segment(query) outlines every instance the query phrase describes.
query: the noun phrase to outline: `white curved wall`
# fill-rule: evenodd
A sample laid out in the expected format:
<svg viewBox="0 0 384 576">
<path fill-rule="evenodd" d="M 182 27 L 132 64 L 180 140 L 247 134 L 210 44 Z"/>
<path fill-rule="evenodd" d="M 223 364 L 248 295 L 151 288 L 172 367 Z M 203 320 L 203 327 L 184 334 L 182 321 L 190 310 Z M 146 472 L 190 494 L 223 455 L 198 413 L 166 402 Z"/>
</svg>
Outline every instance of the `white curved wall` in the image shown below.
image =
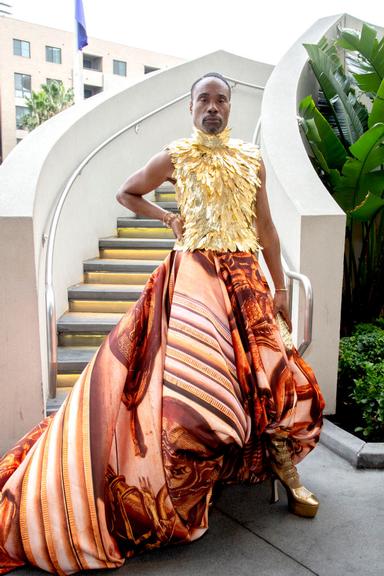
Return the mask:
<svg viewBox="0 0 384 576">
<path fill-rule="evenodd" d="M 13 150 L 0 168 L 0 310 L 2 322 L 0 333 L 0 415 L 2 426 L 0 453 L 40 420 L 44 412 L 44 397 L 47 392 L 47 370 L 44 287 L 45 277 L 45 248 L 42 241 L 56 198 L 77 166 L 98 145 L 130 122 L 186 92 L 196 78 L 209 71 L 215 70 L 234 78 L 264 86 L 274 67 L 220 51 L 153 75 L 121 91 L 104 93 L 67 110 L 38 128 Z M 128 213 L 115 199 L 117 189 L 126 176 L 139 167 L 171 140 L 191 133 L 191 123 L 186 100 L 142 123 L 138 132 L 130 131 L 109 145 L 86 166 L 74 185 L 63 210 L 55 243 L 54 276 L 57 318 L 67 309 L 67 287 L 82 280 L 83 259 L 98 256 L 98 237 L 116 234 L 116 217 Z M 234 136 L 250 140 L 261 109 L 262 93 L 249 88 L 237 86 L 233 92 L 233 109 L 231 121 Z"/>
<path fill-rule="evenodd" d="M 310 278 L 314 292 L 314 308 L 313 341 L 305 356 L 315 370 L 326 400 L 326 413 L 334 413 L 335 409 L 340 318 L 344 243 L 345 215 L 318 178 L 308 157 L 297 123 L 298 105 L 301 99 L 311 93 L 316 97 L 317 91 L 316 80 L 307 62 L 307 53 L 302 43 L 318 43 L 322 36 L 335 37 L 337 24 L 360 29 L 362 22 L 348 15 L 336 15 L 319 20 L 301 36 L 276 66 L 267 84 L 262 105 L 262 148 L 267 170 L 267 182 L 273 217 L 283 243 L 286 256 L 292 268 L 305 274 Z M 296 309 L 302 306 L 301 299 L 296 299 Z"/>
</svg>

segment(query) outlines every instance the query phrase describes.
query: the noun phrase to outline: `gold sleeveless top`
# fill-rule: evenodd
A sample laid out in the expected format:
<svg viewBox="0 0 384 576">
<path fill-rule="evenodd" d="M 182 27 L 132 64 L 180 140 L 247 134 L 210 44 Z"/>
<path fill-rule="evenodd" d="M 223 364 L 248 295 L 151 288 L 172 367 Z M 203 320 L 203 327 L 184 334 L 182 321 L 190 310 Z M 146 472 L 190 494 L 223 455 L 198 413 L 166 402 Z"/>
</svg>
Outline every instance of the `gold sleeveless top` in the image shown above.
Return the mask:
<svg viewBox="0 0 384 576">
<path fill-rule="evenodd" d="M 175 140 L 165 147 L 170 154 L 174 168 L 172 178 L 176 180 L 175 187 L 177 204 L 184 223 L 183 239 L 175 242 L 174 249 L 188 251 L 199 249 L 209 249 L 217 251 L 248 251 L 257 252 L 261 247 L 257 241 L 255 223 L 256 192 L 260 184 L 259 172 L 260 166 L 260 152 L 257 146 L 238 139 L 230 139 L 230 127 L 215 135 L 209 135 L 194 127 L 192 137 Z"/>
</svg>

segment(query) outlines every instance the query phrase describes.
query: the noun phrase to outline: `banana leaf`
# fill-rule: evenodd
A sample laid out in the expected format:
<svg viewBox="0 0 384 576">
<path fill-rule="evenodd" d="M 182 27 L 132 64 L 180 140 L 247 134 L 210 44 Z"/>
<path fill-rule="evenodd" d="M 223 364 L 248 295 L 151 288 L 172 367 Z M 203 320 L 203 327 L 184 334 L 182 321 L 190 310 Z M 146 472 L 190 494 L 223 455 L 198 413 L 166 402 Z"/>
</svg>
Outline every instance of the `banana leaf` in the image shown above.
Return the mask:
<svg viewBox="0 0 384 576">
<path fill-rule="evenodd" d="M 367 125 L 368 113 L 365 107 L 357 99 L 354 93 L 354 88 L 355 82 L 352 76 L 344 73 L 340 62 L 318 45 L 312 44 L 304 44 L 310 58 L 310 64 L 320 85 L 325 97 L 329 104 L 336 121 L 345 146 L 353 144 L 364 132 Z"/>
<path fill-rule="evenodd" d="M 379 122 L 384 122 L 384 80 L 382 80 L 373 103 L 371 112 L 370 112 L 368 120 L 368 125 L 370 128 L 375 124 Z"/>
<path fill-rule="evenodd" d="M 350 212 L 363 202 L 369 192 L 381 199 L 384 191 L 384 169 L 381 167 L 384 161 L 384 123 L 378 123 L 371 128 L 357 141 L 351 146 L 349 150 L 352 156 L 347 159 L 343 167 L 341 178 L 333 177 L 334 193 L 334 197 L 339 204 L 346 212 Z"/>
<path fill-rule="evenodd" d="M 360 205 L 359 205 L 350 212 L 350 216 L 354 219 L 363 222 L 370 222 L 371 220 L 384 205 L 384 199 L 377 197 L 379 196 L 374 195 L 369 192 Z"/>
<path fill-rule="evenodd" d="M 354 76 L 362 91 L 375 95 L 384 77 L 384 37 L 378 42 L 377 35 L 377 30 L 364 22 L 360 34 L 357 30 L 339 28 L 339 38 L 335 43 L 349 52 L 347 63 L 349 68 Z M 357 55 L 350 53 L 357 52 Z"/>
<path fill-rule="evenodd" d="M 318 110 L 312 96 L 308 96 L 299 103 L 300 123 L 306 135 L 308 141 L 320 165 L 324 172 L 329 173 L 331 169 L 337 169 L 341 171 L 347 157 L 347 151 L 324 116 Z"/>
</svg>

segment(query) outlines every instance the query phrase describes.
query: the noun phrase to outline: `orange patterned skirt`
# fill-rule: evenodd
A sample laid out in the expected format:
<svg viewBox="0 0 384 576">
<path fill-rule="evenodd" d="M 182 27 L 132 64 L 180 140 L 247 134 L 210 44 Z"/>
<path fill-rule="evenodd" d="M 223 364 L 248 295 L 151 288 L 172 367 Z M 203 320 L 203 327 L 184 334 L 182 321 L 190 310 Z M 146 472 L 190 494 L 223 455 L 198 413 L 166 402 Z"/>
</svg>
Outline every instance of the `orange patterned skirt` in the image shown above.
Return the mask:
<svg viewBox="0 0 384 576">
<path fill-rule="evenodd" d="M 285 350 L 272 310 L 273 301 L 267 283 L 253 254 L 204 251 L 185 252 L 173 251 L 150 277 L 138 302 L 119 322 L 105 339 L 79 377 L 70 394 L 57 413 L 43 421 L 0 460 L 0 575 L 27 563 L 52 573 L 70 574 L 89 569 L 117 568 L 128 558 L 147 550 L 169 544 L 195 540 L 207 530 L 209 505 L 215 483 L 260 482 L 269 476 L 265 436 L 278 430 L 288 434 L 295 463 L 303 459 L 315 446 L 319 439 L 324 401 L 313 372 L 295 350 Z"/>
</svg>

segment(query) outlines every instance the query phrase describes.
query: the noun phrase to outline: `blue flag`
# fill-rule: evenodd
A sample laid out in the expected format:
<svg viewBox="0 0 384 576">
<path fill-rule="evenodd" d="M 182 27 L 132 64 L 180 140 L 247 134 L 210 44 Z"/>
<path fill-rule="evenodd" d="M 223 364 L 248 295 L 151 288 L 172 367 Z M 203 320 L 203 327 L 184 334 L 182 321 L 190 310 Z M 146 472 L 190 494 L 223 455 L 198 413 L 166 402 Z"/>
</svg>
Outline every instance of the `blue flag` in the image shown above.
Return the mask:
<svg viewBox="0 0 384 576">
<path fill-rule="evenodd" d="M 88 44 L 88 40 L 86 31 L 85 20 L 83 5 L 82 0 L 75 0 L 75 17 L 77 24 L 77 41 L 78 51 Z"/>
</svg>

